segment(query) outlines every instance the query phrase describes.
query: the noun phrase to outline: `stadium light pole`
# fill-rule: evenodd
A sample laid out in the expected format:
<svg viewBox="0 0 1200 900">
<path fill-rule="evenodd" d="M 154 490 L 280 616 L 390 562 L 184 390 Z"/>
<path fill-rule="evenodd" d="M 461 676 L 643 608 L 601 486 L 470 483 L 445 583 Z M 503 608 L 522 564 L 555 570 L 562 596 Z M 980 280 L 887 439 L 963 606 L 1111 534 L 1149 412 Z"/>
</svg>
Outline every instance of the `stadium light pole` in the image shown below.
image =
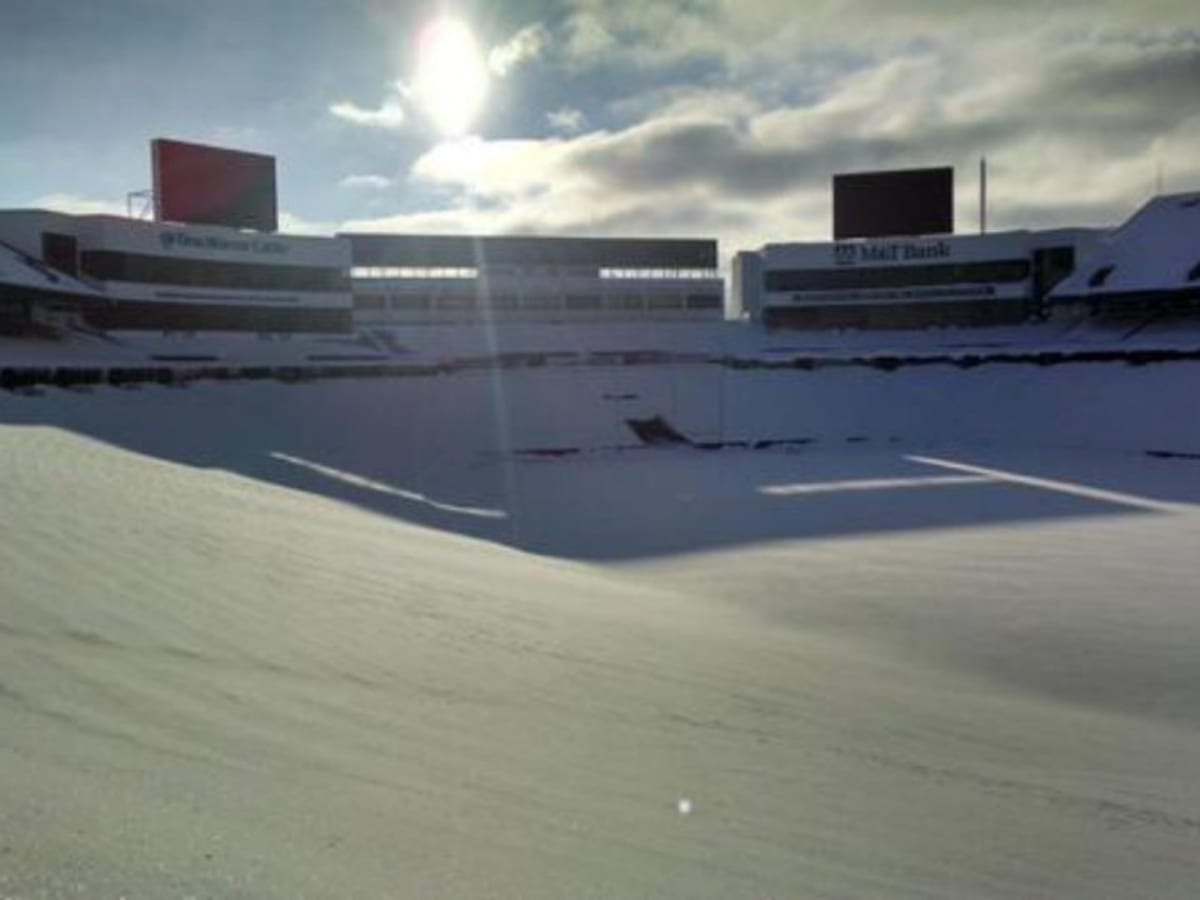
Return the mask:
<svg viewBox="0 0 1200 900">
<path fill-rule="evenodd" d="M 979 166 L 979 210 L 980 234 L 986 234 L 987 230 L 987 165 L 986 156 L 981 156 Z"/>
</svg>

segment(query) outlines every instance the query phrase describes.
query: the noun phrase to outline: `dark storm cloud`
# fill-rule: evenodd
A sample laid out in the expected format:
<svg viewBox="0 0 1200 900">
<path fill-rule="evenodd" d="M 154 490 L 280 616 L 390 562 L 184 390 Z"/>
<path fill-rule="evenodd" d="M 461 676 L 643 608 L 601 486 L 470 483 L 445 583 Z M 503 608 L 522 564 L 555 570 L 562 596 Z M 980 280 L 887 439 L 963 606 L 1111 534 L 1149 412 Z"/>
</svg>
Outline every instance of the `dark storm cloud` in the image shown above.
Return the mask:
<svg viewBox="0 0 1200 900">
<path fill-rule="evenodd" d="M 604 142 L 583 147 L 571 160 L 576 169 L 615 189 L 664 191 L 675 187 L 705 186 L 719 193 L 753 199 L 776 195 L 806 182 L 824 182 L 834 171 L 905 163 L 921 152 L 916 142 L 902 138 L 875 136 L 830 136 L 810 145 L 787 148 L 765 148 L 731 122 L 657 122 L 653 128 L 629 131 Z M 976 148 L 997 130 L 993 126 L 943 127 L 935 143 L 944 154 L 961 155 L 962 148 Z"/>
<path fill-rule="evenodd" d="M 565 136 L 519 135 L 456 148 L 433 148 L 412 165 L 413 184 L 434 189 L 474 225 L 488 230 L 714 234 L 730 247 L 768 239 L 827 236 L 830 175 L 843 171 L 951 163 L 959 171 L 960 207 L 973 206 L 974 162 L 985 153 L 993 163 L 997 220 L 1006 227 L 1117 223 L 1152 189 L 1156 162 L 1161 161 L 1173 188 L 1200 176 L 1190 150 L 1200 139 L 1200 37 L 1185 24 L 1194 18 L 1193 4 L 1148 0 L 1140 6 L 1120 2 L 915 3 L 833 0 L 803 17 L 789 0 L 717 1 L 670 12 L 592 0 L 577 0 L 569 28 L 554 30 L 547 61 L 571 59 L 563 72 L 586 91 L 587 102 L 574 101 L 593 128 Z"/>
<path fill-rule="evenodd" d="M 660 120 L 582 145 L 569 159 L 574 168 L 618 190 L 655 190 L 696 184 L 741 197 L 761 197 L 788 190 L 806 181 L 824 181 L 833 172 L 847 169 L 907 164 L 917 159 L 962 161 L 988 148 L 995 153 L 1038 134 L 1051 134 L 1061 142 L 1079 141 L 1093 153 L 1106 144 L 1116 153 L 1131 153 L 1180 121 L 1200 114 L 1200 47 L 1152 48 L 1115 61 L 1102 53 L 1078 56 L 1044 66 L 1039 75 L 1013 94 L 1004 106 L 977 118 L 952 118 L 936 113 L 914 120 L 909 131 L 873 132 L 865 122 L 846 116 L 843 129 L 814 128 L 797 133 L 792 147 L 764 146 L 738 121 Z"/>
<path fill-rule="evenodd" d="M 583 235 L 642 236 L 716 236 L 751 229 L 755 218 L 752 213 L 720 204 L 705 205 L 690 197 L 679 197 L 665 200 L 657 195 L 633 199 L 620 208 L 596 213 L 583 208 L 570 211 L 550 228 L 541 215 L 517 216 L 505 221 L 505 233 Z"/>
<path fill-rule="evenodd" d="M 1184 47 L 1156 48 L 1139 52 L 1135 58 L 1112 60 L 1101 56 L 1069 61 L 1054 68 L 1044 87 L 1047 102 L 1054 113 L 1061 114 L 1074 110 L 1091 111 L 1103 122 L 1106 118 L 1117 124 L 1124 120 L 1130 127 L 1153 128 L 1171 124 L 1189 116 L 1200 115 L 1200 42 Z"/>
</svg>

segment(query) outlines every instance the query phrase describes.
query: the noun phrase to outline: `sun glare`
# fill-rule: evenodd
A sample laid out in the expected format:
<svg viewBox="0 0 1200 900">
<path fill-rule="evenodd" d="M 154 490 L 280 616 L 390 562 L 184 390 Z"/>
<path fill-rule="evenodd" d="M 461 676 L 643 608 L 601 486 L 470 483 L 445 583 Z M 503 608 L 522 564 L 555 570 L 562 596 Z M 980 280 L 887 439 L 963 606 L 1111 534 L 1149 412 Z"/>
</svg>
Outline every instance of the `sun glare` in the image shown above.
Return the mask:
<svg viewBox="0 0 1200 900">
<path fill-rule="evenodd" d="M 443 18 L 430 23 L 422 32 L 418 49 L 417 93 L 426 112 L 445 135 L 463 135 L 477 118 L 487 93 L 488 77 L 486 65 L 473 34 L 464 23 L 456 19 Z"/>
</svg>

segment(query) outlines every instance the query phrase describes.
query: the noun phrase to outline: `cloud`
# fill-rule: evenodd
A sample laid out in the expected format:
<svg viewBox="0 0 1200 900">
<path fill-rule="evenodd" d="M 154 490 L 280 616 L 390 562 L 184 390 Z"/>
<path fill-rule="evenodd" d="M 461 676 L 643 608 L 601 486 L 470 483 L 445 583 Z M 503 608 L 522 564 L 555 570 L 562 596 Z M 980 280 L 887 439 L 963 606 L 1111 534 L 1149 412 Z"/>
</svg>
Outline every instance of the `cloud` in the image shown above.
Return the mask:
<svg viewBox="0 0 1200 900">
<path fill-rule="evenodd" d="M 492 72 L 501 77 L 508 75 L 510 71 L 523 64 L 540 56 L 548 45 L 551 38 L 549 30 L 542 23 L 536 23 L 520 30 L 507 41 L 493 48 L 488 55 L 488 65 Z"/>
<path fill-rule="evenodd" d="M 564 48 L 548 60 L 579 80 L 590 65 L 605 71 L 584 84 L 601 85 L 608 95 L 546 114 L 554 135 L 493 141 L 478 137 L 435 145 L 416 159 L 408 174 L 415 187 L 432 188 L 442 207 L 371 220 L 374 229 L 716 236 L 724 254 L 771 241 L 829 239 L 831 174 L 862 169 L 952 164 L 958 171 L 958 223 L 968 229 L 976 220 L 975 164 L 982 153 L 991 161 L 991 220 L 995 228 L 1117 224 L 1151 192 L 1159 162 L 1168 191 L 1200 186 L 1200 35 L 1189 24 L 1193 4 L 1148 0 L 1146 6 L 1067 0 L 1051 9 L 1029 0 L 971 4 L 969 14 L 931 0 L 897 6 L 882 0 L 828 0 L 813 15 L 795 16 L 791 0 L 715 1 L 703 5 L 655 3 L 651 9 L 599 0 L 574 0 L 563 28 Z M 690 68 L 665 72 L 671 60 L 691 59 Z"/>
<path fill-rule="evenodd" d="M 656 0 L 652 3 L 633 4 L 616 0 L 574 0 L 565 19 L 565 52 L 569 60 L 577 66 L 621 67 L 630 63 L 649 68 L 672 64 L 680 59 L 713 54 L 713 44 L 720 44 L 720 4 L 715 2 L 699 4 L 691 0 Z M 781 20 L 799 19 L 793 6 L 781 14 Z M 752 13 L 755 3 L 749 2 L 744 5 Z"/>
<path fill-rule="evenodd" d="M 450 198 L 448 208 L 352 223 L 353 227 L 375 230 L 420 230 L 459 233 L 524 233 L 610 235 L 711 236 L 721 238 L 726 249 L 749 246 L 764 234 L 795 234 L 795 223 L 820 214 L 820 195 L 803 190 L 765 199 L 747 198 L 703 177 L 656 181 L 647 174 L 627 183 L 620 162 L 648 149 L 665 135 L 689 135 L 694 126 L 687 123 L 656 123 L 619 132 L 594 132 L 570 138 L 489 141 L 476 137 L 437 145 L 417 160 L 410 173 L 415 182 L 445 190 Z"/>
<path fill-rule="evenodd" d="M 1153 173 L 1149 158 L 1158 154 L 1174 183 L 1200 174 L 1200 165 L 1187 154 L 1200 130 L 1200 94 L 1163 88 L 1188 81 L 1193 50 L 1172 43 L 1081 45 L 1024 66 L 1015 65 L 1015 48 L 997 46 L 981 56 L 929 46 L 847 73 L 817 102 L 767 105 L 752 95 L 727 88 L 676 94 L 656 113 L 629 127 L 532 140 L 471 140 L 439 144 L 415 161 L 411 178 L 449 191 L 457 220 L 504 229 L 691 234 L 708 232 L 721 237 L 726 251 L 779 239 L 828 239 L 830 177 L 835 171 L 947 163 L 958 166 L 961 223 L 974 221 L 973 163 L 986 151 L 993 162 L 993 220 L 998 227 L 1117 223 L 1147 196 Z"/>
<path fill-rule="evenodd" d="M 580 109 L 572 107 L 563 107 L 546 114 L 547 123 L 553 130 L 565 134 L 575 134 L 583 131 L 586 125 L 586 118 Z"/>
<path fill-rule="evenodd" d="M 392 186 L 393 182 L 390 178 L 376 174 L 352 174 L 342 178 L 338 183 L 340 187 L 351 189 L 359 189 L 382 190 Z"/>
<path fill-rule="evenodd" d="M 335 117 L 360 126 L 394 130 L 403 127 L 407 117 L 403 107 L 397 98 L 388 98 L 378 108 L 372 109 L 363 108 L 349 101 L 343 101 L 330 105 L 329 112 Z"/>
<path fill-rule="evenodd" d="M 29 207 L 76 215 L 99 214 L 125 216 L 127 212 L 127 204 L 111 201 L 92 199 L 69 193 L 53 193 L 40 196 L 29 203 Z M 140 212 L 139 201 L 135 198 L 134 214 Z"/>
<path fill-rule="evenodd" d="M 441 187 L 454 189 L 481 200 L 502 201 L 544 190 L 549 182 L 569 175 L 567 158 L 586 138 L 571 142 L 559 138 L 486 140 L 476 135 L 461 139 L 441 142 L 419 157 L 411 167 L 411 176 L 414 180 Z"/>
<path fill-rule="evenodd" d="M 567 0 L 564 49 L 576 66 L 661 68 L 688 59 L 720 59 L 732 70 L 769 78 L 772 72 L 786 81 L 790 71 L 809 67 L 813 53 L 862 54 L 879 59 L 920 43 L 979 48 L 998 38 L 1050 34 L 1087 41 L 1103 35 L 1152 35 L 1196 28 L 1195 0 L 1064 0 L 1049 6 L 1040 0 L 974 0 L 956 5 L 940 0 L 824 0 L 799 12 L 793 0 L 664 0 L 636 5 L 618 0 Z"/>
<path fill-rule="evenodd" d="M 279 213 L 279 229 L 281 233 L 299 235 L 328 236 L 334 234 L 337 229 L 336 222 L 311 220 L 282 209 Z"/>
</svg>

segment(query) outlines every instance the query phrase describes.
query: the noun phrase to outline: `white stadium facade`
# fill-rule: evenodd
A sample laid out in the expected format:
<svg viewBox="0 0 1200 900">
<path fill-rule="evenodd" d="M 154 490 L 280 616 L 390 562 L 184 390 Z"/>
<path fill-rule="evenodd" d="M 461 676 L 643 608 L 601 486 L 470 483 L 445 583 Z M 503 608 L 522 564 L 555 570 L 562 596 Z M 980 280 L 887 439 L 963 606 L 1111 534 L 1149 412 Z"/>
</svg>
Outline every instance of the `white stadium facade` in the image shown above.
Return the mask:
<svg viewBox="0 0 1200 900">
<path fill-rule="evenodd" d="M 0 245 L 9 260 L 41 275 L 36 284 L 26 284 L 26 298 L 55 300 L 58 312 L 73 308 L 89 326 L 98 328 L 177 331 L 236 330 L 270 332 L 346 330 L 352 326 L 349 246 L 344 240 L 260 233 L 225 227 L 173 224 L 106 215 L 70 215 L 40 210 L 0 211 Z"/>
<path fill-rule="evenodd" d="M 1155 198 L 1117 230 L 1067 228 L 972 234 L 922 233 L 953 222 L 953 173 L 945 168 L 834 177 L 836 241 L 773 243 L 734 255 L 727 291 L 715 239 L 415 235 L 346 233 L 321 237 L 278 234 L 274 158 L 162 139 L 152 142 L 155 219 L 21 209 L 0 211 L 0 329 L 10 333 L 63 330 L 349 334 L 359 328 L 544 323 L 718 323 L 727 319 L 773 329 L 892 329 L 1009 324 L 1062 315 L 1101 315 L 1126 309 L 1193 308 L 1200 303 L 1200 193 Z"/>
<path fill-rule="evenodd" d="M 385 235 L 292 236 L 223 227 L 156 222 L 108 215 L 71 215 L 41 210 L 0 210 L 0 306 L 11 320 L 51 322 L 71 318 L 90 327 L 108 330 L 298 332 L 343 332 L 357 325 L 446 324 L 472 322 L 720 321 L 723 317 L 723 283 L 717 271 L 717 244 L 710 240 L 612 239 L 541 237 L 460 237 Z"/>
<path fill-rule="evenodd" d="M 1015 323 L 1040 316 L 1051 290 L 1097 247 L 1104 232 L 1094 229 L 1057 229 L 1045 231 L 1015 231 L 991 234 L 912 236 L 820 242 L 769 244 L 759 250 L 738 253 L 733 260 L 731 293 L 733 310 L 770 328 L 915 328 L 933 325 L 990 325 Z"/>
<path fill-rule="evenodd" d="M 544 237 L 516 236 L 420 236 L 385 234 L 349 234 L 340 236 L 351 244 L 355 320 L 366 325 L 442 324 L 479 321 L 509 322 L 716 321 L 724 317 L 724 287 L 718 271 L 717 242 L 706 240 Z"/>
</svg>

